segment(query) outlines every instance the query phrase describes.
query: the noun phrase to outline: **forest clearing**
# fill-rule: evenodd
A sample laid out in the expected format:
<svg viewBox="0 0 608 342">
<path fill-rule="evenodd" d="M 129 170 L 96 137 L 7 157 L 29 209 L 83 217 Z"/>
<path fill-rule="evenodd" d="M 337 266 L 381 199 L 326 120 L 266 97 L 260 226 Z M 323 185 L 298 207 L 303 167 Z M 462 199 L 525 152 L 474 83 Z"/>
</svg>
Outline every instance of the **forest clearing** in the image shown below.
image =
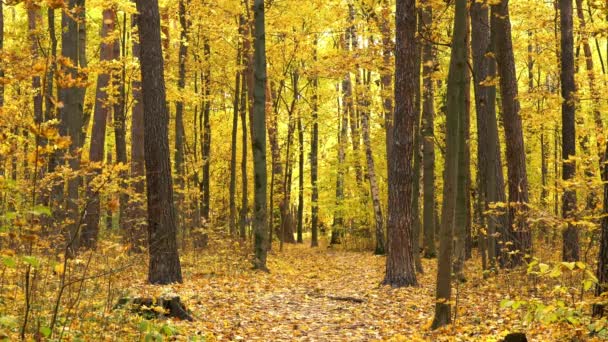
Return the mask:
<svg viewBox="0 0 608 342">
<path fill-rule="evenodd" d="M 82 0 L 0 0 L 0 340 L 47 341 L 281 340 L 326 341 L 567 341 L 608 340 L 608 146 L 606 136 L 608 74 L 608 2 L 589 0 Z"/>
</svg>

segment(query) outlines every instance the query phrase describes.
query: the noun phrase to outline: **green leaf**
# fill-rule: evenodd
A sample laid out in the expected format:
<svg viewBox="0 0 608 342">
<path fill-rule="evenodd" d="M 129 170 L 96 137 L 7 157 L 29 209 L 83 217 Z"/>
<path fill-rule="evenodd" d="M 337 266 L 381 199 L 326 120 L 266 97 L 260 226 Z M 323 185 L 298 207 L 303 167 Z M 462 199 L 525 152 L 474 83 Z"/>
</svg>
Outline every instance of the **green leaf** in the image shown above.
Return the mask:
<svg viewBox="0 0 608 342">
<path fill-rule="evenodd" d="M 514 301 L 509 299 L 503 299 L 502 301 L 501 299 L 500 306 L 502 308 L 507 308 L 511 307 L 514 303 Z"/>
<path fill-rule="evenodd" d="M 35 216 L 42 216 L 40 215 L 52 216 L 52 213 L 50 208 L 46 206 L 40 205 L 35 205 L 29 212 Z"/>
<path fill-rule="evenodd" d="M 171 326 L 164 324 L 161 329 L 161 333 L 165 335 L 166 336 L 171 336 L 173 335 L 175 331 L 174 330 Z"/>
<path fill-rule="evenodd" d="M 144 320 L 140 322 L 138 328 L 140 332 L 145 332 L 149 330 L 150 324 L 149 322 Z"/>
<path fill-rule="evenodd" d="M 9 328 L 14 328 L 18 327 L 18 320 L 16 317 L 12 316 L 0 316 L 0 326 L 3 326 Z"/>
<path fill-rule="evenodd" d="M 45 326 L 40 328 L 40 333 L 46 338 L 48 338 L 51 334 L 52 330 L 48 327 Z"/>
<path fill-rule="evenodd" d="M 583 285 L 584 291 L 588 291 L 594 284 L 594 282 L 590 279 L 586 279 L 583 281 Z"/>
<path fill-rule="evenodd" d="M 4 256 L 6 257 L 2 257 L 2 263 L 7 267 L 11 268 L 15 268 L 16 266 L 16 262 L 13 257 Z"/>
<path fill-rule="evenodd" d="M 40 262 L 36 257 L 32 256 L 23 256 L 23 261 L 28 264 L 35 268 L 37 268 L 40 266 Z"/>
</svg>

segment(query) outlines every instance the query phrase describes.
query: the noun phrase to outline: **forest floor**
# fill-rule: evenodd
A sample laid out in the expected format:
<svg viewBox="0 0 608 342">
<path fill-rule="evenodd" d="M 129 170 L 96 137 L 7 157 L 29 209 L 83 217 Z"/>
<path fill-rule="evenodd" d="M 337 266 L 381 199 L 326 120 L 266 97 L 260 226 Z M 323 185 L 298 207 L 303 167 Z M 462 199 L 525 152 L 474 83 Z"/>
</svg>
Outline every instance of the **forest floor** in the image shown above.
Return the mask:
<svg viewBox="0 0 608 342">
<path fill-rule="evenodd" d="M 147 340 L 151 339 L 201 341 L 230 340 L 301 341 L 362 341 L 379 340 L 414 341 L 498 341 L 509 332 L 524 331 L 531 341 L 568 341 L 571 337 L 587 333 L 566 323 L 543 325 L 538 323 L 524 324 L 520 311 L 500 308 L 501 300 L 527 294 L 525 271 L 506 273 L 484 279 L 477 260 L 468 261 L 466 271 L 468 282 L 455 286 L 455 304 L 458 308 L 455 323 L 447 328 L 431 331 L 430 326 L 433 318 L 436 269 L 436 259 L 423 261 L 425 274 L 418 274 L 419 287 L 396 288 L 380 285 L 384 275 L 385 257 L 375 256 L 368 252 L 355 252 L 323 247 L 312 249 L 307 245 L 285 245 L 283 251 L 278 251 L 278 244 L 274 245 L 268 259 L 269 273 L 251 270 L 250 256 L 238 242 L 212 242 L 210 247 L 198 253 L 188 253 L 181 257 L 184 283 L 166 286 L 145 285 L 145 265 L 139 257 L 133 267 L 104 277 L 93 278 L 65 292 L 53 336 L 74 340 Z M 146 320 L 126 310 L 111 310 L 118 298 L 128 296 L 156 297 L 168 293 L 176 293 L 192 313 L 195 322 L 172 320 Z M 17 321 L 24 313 L 17 287 L 10 292 L 5 285 L 1 298 L 6 312 L 10 301 L 15 301 L 12 311 Z M 47 317 L 55 296 L 52 291 L 45 295 L 39 285 L 39 304 L 30 317 Z M 103 257 L 95 262 L 85 258 L 80 263 L 99 268 L 88 272 L 102 274 Z M 42 320 L 33 318 L 28 331 L 40 326 Z M 11 340 L 20 329 L 14 329 L 6 335 Z M 53 283 L 53 275 L 48 275 L 44 284 Z M 6 319 L 11 316 L 0 316 L 0 328 Z M 129 263 L 124 260 L 118 263 L 123 266 Z"/>
</svg>

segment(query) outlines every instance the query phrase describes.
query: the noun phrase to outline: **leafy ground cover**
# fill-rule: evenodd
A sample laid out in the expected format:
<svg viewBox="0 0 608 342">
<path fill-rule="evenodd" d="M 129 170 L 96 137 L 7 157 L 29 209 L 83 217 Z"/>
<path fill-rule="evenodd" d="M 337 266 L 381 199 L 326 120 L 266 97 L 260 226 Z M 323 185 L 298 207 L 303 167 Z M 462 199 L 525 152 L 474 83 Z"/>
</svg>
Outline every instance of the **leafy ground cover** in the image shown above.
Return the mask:
<svg viewBox="0 0 608 342">
<path fill-rule="evenodd" d="M 537 287 L 525 269 L 484 278 L 476 260 L 468 263 L 466 283 L 455 284 L 455 324 L 436 331 L 429 330 L 433 314 L 436 271 L 436 260 L 423 260 L 425 274 L 419 274 L 419 287 L 397 289 L 380 285 L 384 274 L 385 257 L 372 255 L 368 252 L 356 252 L 324 247 L 312 249 L 306 245 L 286 245 L 280 253 L 277 245 L 269 256 L 270 273 L 251 271 L 248 251 L 237 242 L 214 242 L 206 250 L 183 255 L 184 283 L 167 286 L 152 286 L 145 283 L 145 266 L 141 256 L 127 257 L 119 245 L 105 245 L 100 253 L 82 255 L 69 263 L 65 271 L 59 263 L 41 261 L 33 265 L 20 259 L 13 265 L 5 254 L 2 275 L 2 315 L 0 320 L 3 336 L 9 340 L 18 339 L 22 329 L 26 304 L 24 271 L 30 268 L 29 321 L 25 331 L 25 339 L 112 340 L 179 340 L 202 341 L 229 340 L 295 340 L 310 341 L 383 340 L 412 341 L 498 341 L 510 331 L 524 331 L 532 341 L 557 341 L 589 336 L 587 324 L 573 324 L 556 316 L 548 323 L 535 320 L 527 322 L 520 307 L 526 306 L 519 299 L 532 297 L 552 301 L 551 285 Z M 134 296 L 155 298 L 167 294 L 178 294 L 195 318 L 194 322 L 165 319 L 146 319 L 126 309 L 112 309 L 118 298 Z M 49 329 L 64 272 L 64 289 L 57 312 L 56 324 Z"/>
</svg>

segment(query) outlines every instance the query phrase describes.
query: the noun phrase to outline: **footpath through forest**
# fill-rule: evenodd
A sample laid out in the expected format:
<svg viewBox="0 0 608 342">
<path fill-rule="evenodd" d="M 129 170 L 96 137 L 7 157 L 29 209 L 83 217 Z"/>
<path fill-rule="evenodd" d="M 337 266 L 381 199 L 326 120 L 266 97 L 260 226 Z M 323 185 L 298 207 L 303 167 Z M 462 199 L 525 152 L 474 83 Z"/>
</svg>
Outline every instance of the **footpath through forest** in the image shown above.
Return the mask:
<svg viewBox="0 0 608 342">
<path fill-rule="evenodd" d="M 381 285 L 385 264 L 384 257 L 374 256 L 367 252 L 351 252 L 323 247 L 312 249 L 307 245 L 286 245 L 283 252 L 279 252 L 277 244 L 269 255 L 270 274 L 250 270 L 250 257 L 236 244 L 227 247 L 223 243 L 195 255 L 183 257 L 184 284 L 162 287 L 131 283 L 127 290 L 133 295 L 155 296 L 168 292 L 177 293 L 193 313 L 195 322 L 173 321 L 178 339 L 204 335 L 206 340 L 242 340 L 363 341 L 375 340 L 418 341 L 498 341 L 510 331 L 525 331 L 531 340 L 554 341 L 556 336 L 564 337 L 577 335 L 568 324 L 545 327 L 535 324 L 523 326 L 521 312 L 500 308 L 500 301 L 505 298 L 516 298 L 524 293 L 523 286 L 518 286 L 526 279 L 522 272 L 498 275 L 496 279 L 483 280 L 480 269 L 467 268 L 468 281 L 455 289 L 456 323 L 444 329 L 429 331 L 433 313 L 436 270 L 436 260 L 423 260 L 425 274 L 419 275 L 419 287 L 395 289 Z M 479 265 L 476 260 L 469 265 Z"/>
</svg>

